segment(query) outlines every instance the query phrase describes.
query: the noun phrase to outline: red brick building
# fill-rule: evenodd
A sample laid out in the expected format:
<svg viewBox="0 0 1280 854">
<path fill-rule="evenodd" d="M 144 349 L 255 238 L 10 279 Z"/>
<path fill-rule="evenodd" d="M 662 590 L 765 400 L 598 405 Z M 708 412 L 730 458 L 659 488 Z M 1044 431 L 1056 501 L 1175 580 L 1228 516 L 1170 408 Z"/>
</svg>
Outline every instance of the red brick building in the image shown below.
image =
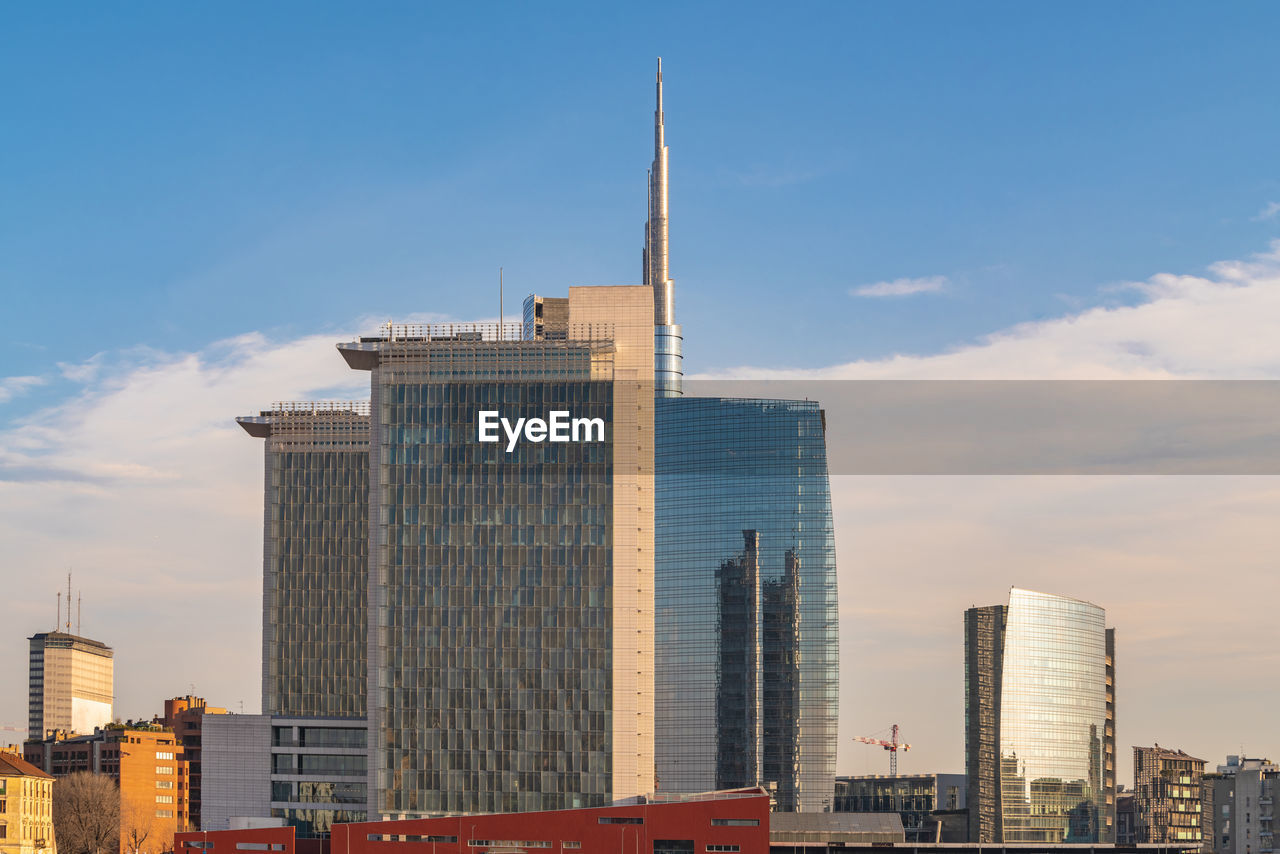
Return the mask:
<svg viewBox="0 0 1280 854">
<path fill-rule="evenodd" d="M 59 733 L 43 741 L 28 741 L 24 746 L 24 760 L 57 778 L 83 771 L 107 775 L 118 783 L 120 794 L 120 849 L 123 854 L 156 854 L 167 850 L 175 832 L 188 828 L 188 768 L 181 745 L 173 731 L 161 726 L 142 723 L 125 725 L 113 724 L 87 735 L 71 736 Z"/>
</svg>

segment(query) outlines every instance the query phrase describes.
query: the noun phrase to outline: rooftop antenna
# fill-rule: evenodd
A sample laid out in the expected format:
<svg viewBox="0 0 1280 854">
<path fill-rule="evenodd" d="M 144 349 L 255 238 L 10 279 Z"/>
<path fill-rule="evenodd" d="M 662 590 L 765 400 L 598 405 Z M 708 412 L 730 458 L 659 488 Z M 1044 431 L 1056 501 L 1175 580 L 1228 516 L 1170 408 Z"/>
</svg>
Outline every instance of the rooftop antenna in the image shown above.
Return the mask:
<svg viewBox="0 0 1280 854">
<path fill-rule="evenodd" d="M 500 321 L 498 335 L 498 340 L 502 340 L 504 336 L 504 309 L 503 286 L 503 267 L 500 266 Z"/>
<path fill-rule="evenodd" d="M 81 617 L 82 591 L 77 591 L 77 604 L 76 627 L 76 634 L 81 635 Z"/>
<path fill-rule="evenodd" d="M 53 631 L 56 632 L 58 627 L 62 621 L 61 591 L 57 591 L 57 612 Z"/>
<path fill-rule="evenodd" d="M 67 608 L 66 631 L 69 635 L 71 632 L 71 604 L 72 600 L 71 587 L 71 572 L 69 569 L 67 580 Z"/>
</svg>

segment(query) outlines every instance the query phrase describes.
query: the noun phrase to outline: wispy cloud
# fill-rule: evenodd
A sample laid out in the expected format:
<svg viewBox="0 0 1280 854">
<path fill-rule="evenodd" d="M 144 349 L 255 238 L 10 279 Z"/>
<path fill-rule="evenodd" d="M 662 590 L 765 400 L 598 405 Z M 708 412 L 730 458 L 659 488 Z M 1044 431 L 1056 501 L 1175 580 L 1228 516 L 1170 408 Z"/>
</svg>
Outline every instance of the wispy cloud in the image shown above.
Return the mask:
<svg viewBox="0 0 1280 854">
<path fill-rule="evenodd" d="M 783 188 L 808 183 L 823 175 L 823 170 L 799 168 L 788 166 L 769 166 L 761 164 L 756 164 L 747 169 L 727 173 L 730 181 L 744 187 L 757 188 Z"/>
<path fill-rule="evenodd" d="M 931 276 L 918 278 L 901 278 L 889 281 L 883 281 L 857 287 L 850 290 L 850 295 L 858 297 L 881 298 L 901 297 L 927 293 L 938 293 L 947 289 L 951 283 L 946 276 Z"/>
<path fill-rule="evenodd" d="M 23 394 L 33 387 L 45 384 L 45 379 L 37 376 L 13 376 L 0 378 L 0 404 L 5 403 Z"/>
<path fill-rule="evenodd" d="M 1280 202 L 1271 201 L 1252 218 L 1252 221 L 1263 221 L 1275 219 L 1280 212 Z"/>
</svg>

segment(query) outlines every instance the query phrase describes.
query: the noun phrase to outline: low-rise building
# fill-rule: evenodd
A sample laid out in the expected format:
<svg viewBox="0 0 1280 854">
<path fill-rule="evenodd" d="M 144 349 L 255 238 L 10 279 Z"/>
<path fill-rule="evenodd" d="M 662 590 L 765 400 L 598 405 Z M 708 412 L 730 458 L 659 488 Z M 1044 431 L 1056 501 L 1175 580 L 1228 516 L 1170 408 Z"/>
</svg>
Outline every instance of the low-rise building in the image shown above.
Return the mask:
<svg viewBox="0 0 1280 854">
<path fill-rule="evenodd" d="M 56 854 L 56 849 L 52 816 L 52 790 L 54 778 L 11 752 L 0 751 L 0 854 Z"/>
<path fill-rule="evenodd" d="M 1177 843 L 1201 845 L 1202 840 L 1202 797 L 1201 786 L 1205 762 L 1181 751 L 1162 748 L 1157 744 L 1152 747 L 1134 747 L 1134 804 L 1136 843 Z"/>
<path fill-rule="evenodd" d="M 99 728 L 87 735 L 73 735 L 57 732 L 42 741 L 28 741 L 24 746 L 25 760 L 55 777 L 63 777 L 79 772 L 99 773 L 110 777 L 118 784 L 120 795 L 120 851 L 132 854 L 168 851 L 175 832 L 188 829 L 188 768 L 181 745 L 172 729 L 155 724 L 130 722 Z"/>
<path fill-rule="evenodd" d="M 1233 755 L 1227 757 L 1227 764 L 1218 766 L 1213 782 L 1214 819 L 1213 824 L 1213 850 L 1219 854 L 1267 854 L 1275 850 L 1274 832 L 1275 800 L 1280 788 L 1280 767 L 1266 759 L 1247 758 Z"/>
<path fill-rule="evenodd" d="M 270 819 L 273 823 L 295 827 L 299 839 L 327 837 L 336 823 L 364 821 L 366 816 L 368 766 L 366 722 L 352 719 L 230 714 L 207 718 L 204 723 L 202 831 L 221 831 L 235 828 L 249 820 Z"/>
<path fill-rule="evenodd" d="M 936 841 L 941 823 L 933 814 L 966 809 L 966 779 L 964 774 L 915 774 L 911 775 L 876 775 L 837 777 L 834 812 L 849 813 L 895 813 L 900 816 L 906 840 L 912 842 Z"/>
</svg>

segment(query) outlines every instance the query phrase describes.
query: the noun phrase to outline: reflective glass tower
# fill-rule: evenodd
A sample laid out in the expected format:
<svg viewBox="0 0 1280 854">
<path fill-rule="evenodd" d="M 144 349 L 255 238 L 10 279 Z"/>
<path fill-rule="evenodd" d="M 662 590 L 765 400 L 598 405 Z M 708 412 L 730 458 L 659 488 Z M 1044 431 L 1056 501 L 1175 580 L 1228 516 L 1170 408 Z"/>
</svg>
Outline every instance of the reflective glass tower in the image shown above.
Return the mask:
<svg viewBox="0 0 1280 854">
<path fill-rule="evenodd" d="M 236 418 L 248 434 L 264 439 L 264 514 L 262 702 L 264 715 L 364 718 L 366 710 L 367 573 L 368 569 L 368 462 L 369 408 L 367 402 L 281 402 L 255 416 Z"/>
<path fill-rule="evenodd" d="M 969 778 L 970 841 L 1013 844 L 1106 843 L 1114 841 L 1114 763 L 1115 757 L 1114 632 L 1105 627 L 1105 611 L 1092 603 L 1013 587 L 1008 605 L 969 609 L 965 617 L 966 651 L 966 768 Z"/>
<path fill-rule="evenodd" d="M 525 337 L 522 323 L 385 326 L 381 334 L 338 347 L 353 368 L 371 371 L 369 623 L 370 814 L 403 817 L 459 812 L 526 811 L 598 805 L 653 790 L 653 682 L 653 312 L 651 288 L 571 288 L 564 316 Z M 548 417 L 556 411 L 608 425 L 600 441 L 551 442 L 545 434 L 491 443 L 480 442 L 480 412 L 496 412 L 509 421 Z"/>
<path fill-rule="evenodd" d="M 838 702 L 838 633 L 834 544 L 823 416 L 816 402 L 682 397 L 657 400 L 656 416 L 656 708 L 658 789 L 663 792 L 692 792 L 764 784 L 774 792 L 779 811 L 819 811 L 832 808 Z"/>
</svg>

